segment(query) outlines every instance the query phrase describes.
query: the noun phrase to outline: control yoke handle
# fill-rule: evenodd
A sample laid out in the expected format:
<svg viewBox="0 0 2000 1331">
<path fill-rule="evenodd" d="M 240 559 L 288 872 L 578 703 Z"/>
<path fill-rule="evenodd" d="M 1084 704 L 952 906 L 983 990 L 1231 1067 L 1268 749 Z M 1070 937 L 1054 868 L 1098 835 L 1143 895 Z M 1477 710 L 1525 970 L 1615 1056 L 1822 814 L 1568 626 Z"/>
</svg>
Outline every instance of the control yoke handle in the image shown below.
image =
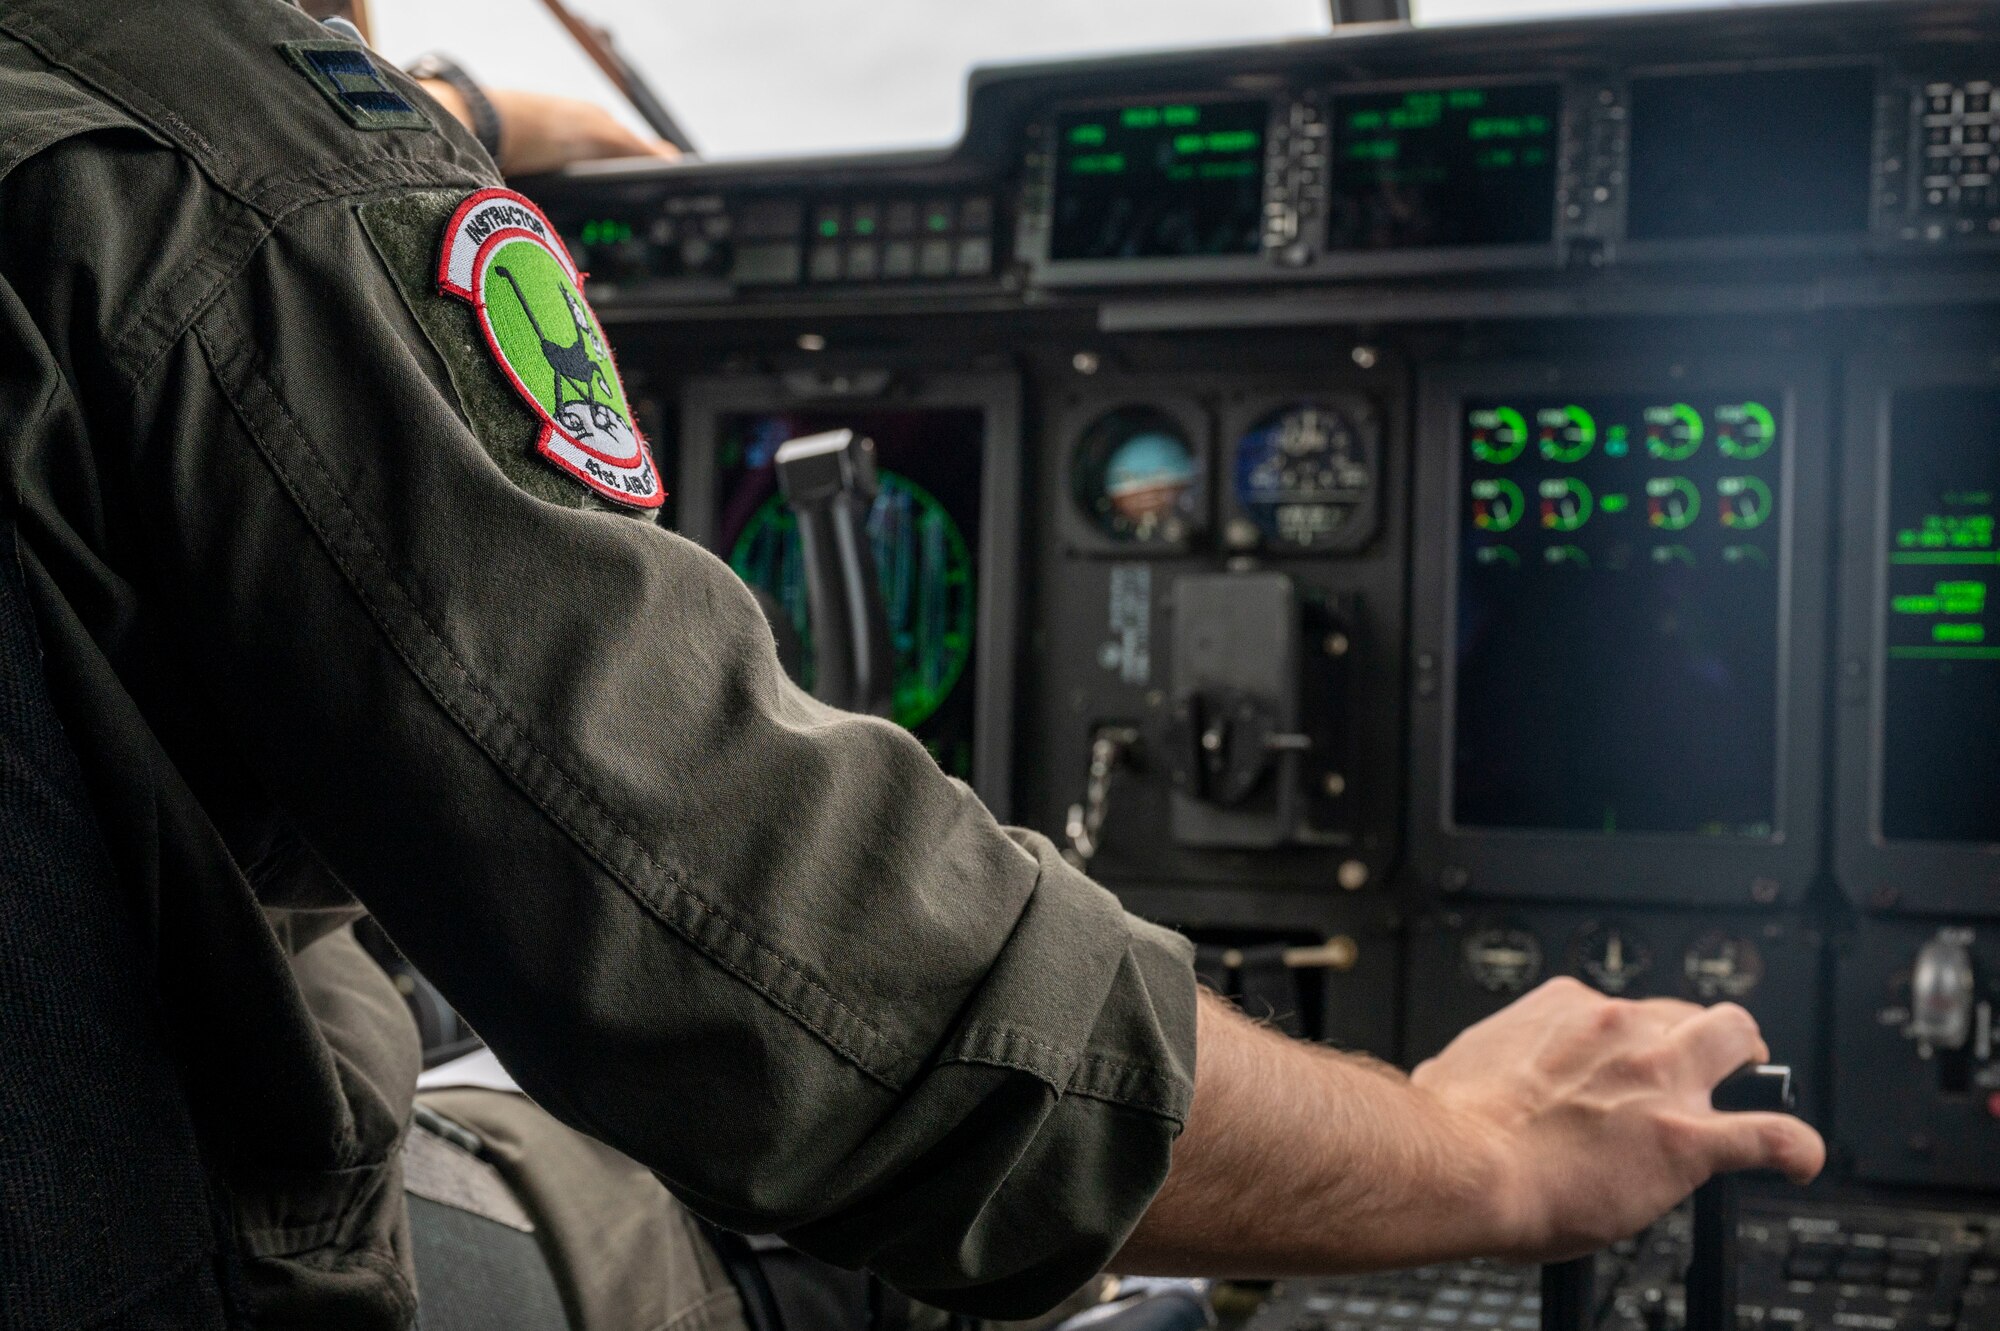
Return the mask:
<svg viewBox="0 0 2000 1331">
<path fill-rule="evenodd" d="M 1697 1189 L 1693 1199 L 1692 1252 L 1686 1279 L 1686 1331 L 1735 1331 L 1736 1273 L 1732 1247 L 1736 1238 L 1737 1218 L 1735 1179 L 1719 1174 Z M 1588 1256 L 1543 1267 L 1541 1314 L 1542 1331 L 1591 1331 L 1596 1321 L 1595 1256 Z M 1722 1112 L 1791 1112 L 1796 1105 L 1792 1072 L 1788 1066 L 1751 1064 L 1739 1069 L 1716 1087 L 1710 1101 Z"/>
<path fill-rule="evenodd" d="M 893 651 L 867 520 L 878 490 L 873 443 L 849 430 L 843 429 L 791 440 L 776 450 L 775 465 L 780 490 L 797 518 L 814 643 L 815 696 L 834 707 L 886 717 L 892 712 L 894 671 Z"/>
</svg>

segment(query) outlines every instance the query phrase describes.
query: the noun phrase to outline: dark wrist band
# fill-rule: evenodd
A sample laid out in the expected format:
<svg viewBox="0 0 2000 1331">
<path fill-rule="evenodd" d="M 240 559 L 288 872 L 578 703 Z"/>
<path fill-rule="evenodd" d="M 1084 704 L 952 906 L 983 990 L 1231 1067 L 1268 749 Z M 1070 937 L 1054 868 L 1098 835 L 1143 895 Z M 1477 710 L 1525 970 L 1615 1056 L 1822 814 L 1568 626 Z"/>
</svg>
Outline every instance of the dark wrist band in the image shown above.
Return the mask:
<svg viewBox="0 0 2000 1331">
<path fill-rule="evenodd" d="M 477 82 L 458 64 L 444 56 L 433 53 L 422 56 L 406 71 L 410 77 L 421 80 L 436 80 L 448 84 L 464 98 L 472 119 L 472 133 L 482 147 L 497 160 L 500 154 L 502 123 L 498 112 Z"/>
</svg>

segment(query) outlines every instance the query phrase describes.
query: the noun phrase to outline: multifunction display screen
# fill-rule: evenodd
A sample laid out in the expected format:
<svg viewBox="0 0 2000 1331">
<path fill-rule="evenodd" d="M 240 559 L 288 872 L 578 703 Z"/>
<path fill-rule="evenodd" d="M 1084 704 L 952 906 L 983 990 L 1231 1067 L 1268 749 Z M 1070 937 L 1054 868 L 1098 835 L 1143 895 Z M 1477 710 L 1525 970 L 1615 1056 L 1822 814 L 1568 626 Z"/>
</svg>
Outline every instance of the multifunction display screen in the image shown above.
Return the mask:
<svg viewBox="0 0 2000 1331">
<path fill-rule="evenodd" d="M 745 581 L 772 594 L 798 632 L 805 650 L 805 687 L 813 681 L 813 647 L 805 571 L 795 518 L 779 492 L 773 462 L 777 448 L 790 439 L 847 427 L 875 442 L 881 489 L 868 521 L 895 654 L 893 719 L 916 732 L 947 772 L 968 780 L 972 774 L 975 706 L 976 552 L 979 547 L 985 412 L 976 408 L 914 408 L 910 409 L 726 414 L 718 420 L 718 552 Z"/>
<path fill-rule="evenodd" d="M 1637 78 L 1631 84 L 1629 238 L 1636 240 L 1692 240 L 1866 233 L 1871 199 L 1876 77 L 1871 65 Z"/>
<path fill-rule="evenodd" d="M 1495 398 L 1466 403 L 1461 420 L 1454 702 L 1453 819 L 1460 827 L 1769 838 L 1776 820 L 1782 551 L 1786 526 L 1782 406 L 1776 392 L 1752 388 L 1727 393 Z"/>
<path fill-rule="evenodd" d="M 1151 102 L 1060 113 L 1056 119 L 1055 179 L 1050 257 L 1056 261 L 1255 255 L 1261 250 L 1264 200 L 1265 142 L 1271 106 L 1264 99 L 1216 102 Z"/>
<path fill-rule="evenodd" d="M 1333 134 L 1329 248 L 1337 251 L 1551 243 L 1554 234 L 1562 97 L 1558 84 L 1445 88 L 1335 96 L 1331 106 Z"/>
<path fill-rule="evenodd" d="M 1894 397 L 1891 420 L 1881 790 L 1881 834 L 1891 840 L 2000 843 L 2000 607 L 1992 595 L 2000 579 L 2000 544 L 1996 544 L 1996 519 L 2000 517 L 2000 390 L 1948 388 L 1901 392 Z"/>
</svg>

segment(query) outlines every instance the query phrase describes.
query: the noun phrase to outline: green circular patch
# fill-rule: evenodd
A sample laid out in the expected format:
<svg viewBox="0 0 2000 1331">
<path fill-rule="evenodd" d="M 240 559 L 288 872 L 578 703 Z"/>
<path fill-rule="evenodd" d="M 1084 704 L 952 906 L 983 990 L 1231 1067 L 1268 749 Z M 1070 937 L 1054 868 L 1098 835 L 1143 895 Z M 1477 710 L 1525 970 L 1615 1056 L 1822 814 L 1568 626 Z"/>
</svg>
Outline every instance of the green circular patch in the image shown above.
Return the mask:
<svg viewBox="0 0 2000 1331">
<path fill-rule="evenodd" d="M 600 332 L 578 288 L 558 260 L 541 243 L 523 238 L 502 242 L 487 265 L 481 298 L 497 351 L 524 391 L 555 421 L 566 424 L 566 413 L 587 419 L 595 412 L 609 410 L 628 423 L 632 419 L 619 378 Z"/>
</svg>

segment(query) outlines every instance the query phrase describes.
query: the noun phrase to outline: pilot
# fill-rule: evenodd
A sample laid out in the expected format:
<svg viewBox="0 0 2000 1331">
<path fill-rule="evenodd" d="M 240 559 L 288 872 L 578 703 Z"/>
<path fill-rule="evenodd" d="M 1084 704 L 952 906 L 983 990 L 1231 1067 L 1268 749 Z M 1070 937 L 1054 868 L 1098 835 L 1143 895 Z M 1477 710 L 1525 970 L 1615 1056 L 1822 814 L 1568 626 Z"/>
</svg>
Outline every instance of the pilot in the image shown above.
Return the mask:
<svg viewBox="0 0 2000 1331">
<path fill-rule="evenodd" d="M 0 29 L 0 518 L 12 526 L 54 693 L 122 887 L 151 931 L 160 1006 L 188 1085 L 229 1249 L 213 1272 L 246 1325 L 366 1330 L 409 1327 L 417 1311 L 398 1152 L 410 1124 L 418 1054 L 406 1013 L 345 928 L 366 908 L 453 1002 L 541 1107 L 657 1178 L 705 1221 L 872 1273 L 931 1305 L 989 1317 L 1038 1314 L 1099 1272 L 1321 1273 L 1490 1254 L 1525 1260 L 1578 1253 L 1637 1230 L 1716 1170 L 1771 1166 L 1804 1180 L 1822 1164 L 1818 1136 L 1789 1117 L 1713 1114 L 1707 1090 L 1766 1048 L 1740 1008 L 1612 1001 L 1558 980 L 1476 1027 L 1412 1075 L 1283 1038 L 1196 989 L 1187 942 L 1126 913 L 1035 833 L 1003 827 L 899 728 L 824 708 L 786 682 L 756 603 L 722 563 L 655 524 L 664 485 L 559 238 L 462 128 L 398 71 L 279 0 L 3 0 Z M 704 1290 L 667 1316 L 610 1313 L 600 1325 L 731 1328 L 742 1315 L 734 1294 L 696 1251 L 686 1276 Z M 610 1258 L 634 1236 L 610 1227 L 573 1244 Z M 627 428 L 575 429 L 598 410 Z"/>
</svg>

